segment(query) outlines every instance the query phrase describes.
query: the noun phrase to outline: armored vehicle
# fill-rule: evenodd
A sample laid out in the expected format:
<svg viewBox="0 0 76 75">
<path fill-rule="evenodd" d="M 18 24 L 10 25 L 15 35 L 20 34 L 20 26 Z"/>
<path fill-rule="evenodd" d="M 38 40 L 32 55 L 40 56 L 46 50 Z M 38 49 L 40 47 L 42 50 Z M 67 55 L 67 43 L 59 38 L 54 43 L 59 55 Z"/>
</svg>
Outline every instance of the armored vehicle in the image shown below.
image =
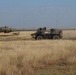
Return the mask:
<svg viewBox="0 0 76 75">
<path fill-rule="evenodd" d="M 48 31 L 47 32 L 46 27 L 42 28 L 38 28 L 37 32 L 36 32 L 30 35 L 35 39 L 37 40 L 46 39 L 61 39 L 62 37 L 62 30 L 56 29 L 51 29 Z"/>
<path fill-rule="evenodd" d="M 4 27 L 0 27 L 0 33 L 4 33 L 2 34 L 0 34 L 1 35 L 7 35 L 8 33 L 8 36 L 10 32 L 10 35 L 19 35 L 20 33 L 16 31 L 15 31 L 11 28 L 7 26 L 2 26 Z"/>
<path fill-rule="evenodd" d="M 12 32 L 11 28 L 7 26 L 2 26 L 4 27 L 0 27 L 0 32 L 2 32 L 7 33 Z"/>
</svg>

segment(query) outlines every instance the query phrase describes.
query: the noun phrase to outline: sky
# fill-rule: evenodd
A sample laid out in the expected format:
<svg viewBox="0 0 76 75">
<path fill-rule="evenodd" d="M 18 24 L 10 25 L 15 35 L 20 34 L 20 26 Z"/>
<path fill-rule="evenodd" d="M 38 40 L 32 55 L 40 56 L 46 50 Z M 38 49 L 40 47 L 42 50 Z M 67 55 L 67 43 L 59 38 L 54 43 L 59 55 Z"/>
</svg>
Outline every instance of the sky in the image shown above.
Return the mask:
<svg viewBox="0 0 76 75">
<path fill-rule="evenodd" d="M 9 26 L 15 28 L 37 28 L 41 27 L 54 28 L 76 28 L 76 0 L 0 0 L 0 27 L 2 26 L 6 26 L 4 25 Z"/>
</svg>

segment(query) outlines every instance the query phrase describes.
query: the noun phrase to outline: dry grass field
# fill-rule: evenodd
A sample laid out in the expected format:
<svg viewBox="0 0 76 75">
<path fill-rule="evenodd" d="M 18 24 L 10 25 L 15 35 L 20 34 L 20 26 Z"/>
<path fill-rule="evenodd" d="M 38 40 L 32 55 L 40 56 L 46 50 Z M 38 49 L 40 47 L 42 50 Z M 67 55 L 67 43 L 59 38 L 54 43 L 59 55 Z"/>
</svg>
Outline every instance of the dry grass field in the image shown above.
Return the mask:
<svg viewBox="0 0 76 75">
<path fill-rule="evenodd" d="M 1 36 L 0 39 L 0 75 L 76 75 L 76 31 L 74 30 L 66 30 L 68 31 L 63 31 L 63 39 L 59 40 L 38 40 L 40 41 L 32 39 L 33 38 L 29 35 L 34 32 L 31 31 L 30 33 L 30 31 L 26 32 L 21 32 L 19 36 L 9 36 L 5 37 Z"/>
</svg>

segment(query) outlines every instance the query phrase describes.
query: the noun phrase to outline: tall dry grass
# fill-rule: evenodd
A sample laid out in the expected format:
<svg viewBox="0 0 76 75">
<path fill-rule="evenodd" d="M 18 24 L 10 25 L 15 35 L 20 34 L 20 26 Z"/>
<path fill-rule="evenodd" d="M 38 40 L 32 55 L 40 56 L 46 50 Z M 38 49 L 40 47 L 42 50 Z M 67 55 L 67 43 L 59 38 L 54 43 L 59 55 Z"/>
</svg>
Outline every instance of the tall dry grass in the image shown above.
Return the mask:
<svg viewBox="0 0 76 75">
<path fill-rule="evenodd" d="M 76 40 L 45 40 L 39 41 L 31 40 L 23 40 L 21 41 L 17 40 L 13 41 L 15 40 L 11 41 L 0 41 L 0 75 L 31 75 L 35 73 L 37 71 L 41 69 L 43 69 L 47 67 L 47 66 L 56 65 L 71 65 L 76 64 Z M 22 33 L 18 36 L 16 36 L 17 39 L 17 37 L 21 39 L 23 37 L 25 37 L 25 33 L 26 35 L 27 33 L 26 38 L 27 39 L 30 33 L 31 32 L 20 32 Z M 5 39 L 11 38 L 9 37 Z M 30 39 L 32 37 L 28 38 Z"/>
</svg>

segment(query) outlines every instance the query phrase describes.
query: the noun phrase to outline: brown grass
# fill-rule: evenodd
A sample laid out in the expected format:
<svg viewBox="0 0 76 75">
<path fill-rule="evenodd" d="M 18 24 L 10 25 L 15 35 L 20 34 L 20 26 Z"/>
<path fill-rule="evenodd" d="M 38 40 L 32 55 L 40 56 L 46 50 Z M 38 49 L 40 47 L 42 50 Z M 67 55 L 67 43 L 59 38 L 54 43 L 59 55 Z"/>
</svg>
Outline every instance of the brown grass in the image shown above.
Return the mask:
<svg viewBox="0 0 76 75">
<path fill-rule="evenodd" d="M 53 66 L 51 65 L 63 66 L 72 65 L 76 65 L 76 41 L 75 39 L 73 40 L 44 40 L 40 41 L 30 40 L 32 39 L 30 35 L 30 33 L 33 33 L 31 32 L 20 32 L 22 33 L 18 36 L 2 37 L 1 36 L 0 40 L 6 39 L 7 40 L 8 38 L 12 39 L 11 38 L 15 40 L 10 41 L 0 41 L 0 75 L 31 75 L 40 70 L 45 69 L 48 67 Z M 67 37 L 68 39 L 68 36 L 73 38 L 73 37 L 75 38 L 75 35 L 71 36 L 69 35 L 72 35 L 67 33 L 69 33 L 68 31 L 64 31 L 64 35 L 67 35 L 63 37 L 65 38 Z M 76 32 L 72 32 L 70 31 L 71 34 L 76 33 Z M 53 73 L 55 72 L 52 72 L 52 75 L 54 75 Z M 20 40 L 16 40 L 17 38 Z M 71 75 L 75 75 L 73 74 L 71 73 Z M 56 66 L 54 69 L 55 71 Z M 73 68 L 75 68 L 74 66 Z M 57 75 L 56 73 L 55 75 Z"/>
</svg>

